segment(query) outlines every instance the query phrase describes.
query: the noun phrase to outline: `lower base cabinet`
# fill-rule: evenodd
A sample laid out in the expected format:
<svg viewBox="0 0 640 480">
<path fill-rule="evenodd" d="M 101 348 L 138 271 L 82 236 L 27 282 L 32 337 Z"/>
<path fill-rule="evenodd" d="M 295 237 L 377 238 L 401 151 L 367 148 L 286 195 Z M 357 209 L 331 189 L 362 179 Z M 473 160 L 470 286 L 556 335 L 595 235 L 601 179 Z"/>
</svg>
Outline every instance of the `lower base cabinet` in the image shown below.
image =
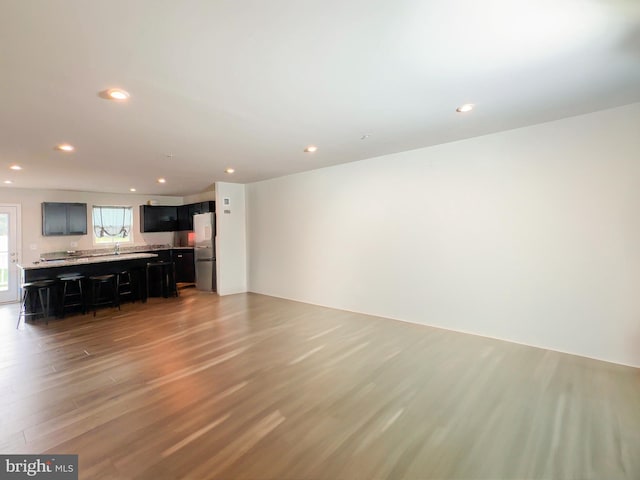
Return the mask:
<svg viewBox="0 0 640 480">
<path fill-rule="evenodd" d="M 175 262 L 176 280 L 179 283 L 195 283 L 195 272 L 194 253 L 193 249 L 177 249 L 172 251 L 173 261 Z"/>
</svg>

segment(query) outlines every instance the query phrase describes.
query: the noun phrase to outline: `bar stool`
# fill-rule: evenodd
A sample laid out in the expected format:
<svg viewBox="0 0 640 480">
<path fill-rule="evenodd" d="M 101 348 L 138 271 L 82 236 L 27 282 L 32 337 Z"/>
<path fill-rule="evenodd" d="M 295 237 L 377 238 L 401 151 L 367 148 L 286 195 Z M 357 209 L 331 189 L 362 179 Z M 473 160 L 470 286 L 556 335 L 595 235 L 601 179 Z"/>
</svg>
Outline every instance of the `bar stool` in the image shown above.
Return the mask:
<svg viewBox="0 0 640 480">
<path fill-rule="evenodd" d="M 91 294 L 90 307 L 93 308 L 93 316 L 96 317 L 97 306 L 109 305 L 120 308 L 117 291 L 117 282 L 115 274 L 105 274 L 107 275 L 90 276 L 89 281 L 91 289 Z M 108 287 L 108 293 L 105 294 L 103 287 Z"/>
<path fill-rule="evenodd" d="M 146 265 L 146 296 L 149 297 L 150 289 L 150 270 L 154 268 L 161 268 L 161 287 L 162 295 L 165 299 L 171 294 L 177 297 L 178 295 L 175 272 L 175 263 L 171 261 L 157 261 L 155 262 L 148 262 Z"/>
<path fill-rule="evenodd" d="M 42 314 L 48 324 L 51 290 L 55 283 L 55 280 L 42 280 L 40 281 L 26 282 L 21 285 L 22 293 L 22 298 L 18 321 L 16 328 L 19 329 L 22 317 L 24 317 L 26 322 L 27 317 L 35 317 Z"/>
<path fill-rule="evenodd" d="M 62 298 L 60 304 L 60 314 L 61 318 L 64 318 L 66 308 L 75 307 L 81 307 L 82 314 L 86 314 L 86 302 L 82 284 L 85 276 L 78 274 L 68 274 L 57 277 L 62 284 Z"/>
<path fill-rule="evenodd" d="M 134 291 L 134 283 L 132 279 L 132 275 L 130 271 L 126 270 L 117 273 L 117 286 L 118 304 L 122 296 L 128 296 L 134 303 L 136 299 L 136 295 Z"/>
</svg>

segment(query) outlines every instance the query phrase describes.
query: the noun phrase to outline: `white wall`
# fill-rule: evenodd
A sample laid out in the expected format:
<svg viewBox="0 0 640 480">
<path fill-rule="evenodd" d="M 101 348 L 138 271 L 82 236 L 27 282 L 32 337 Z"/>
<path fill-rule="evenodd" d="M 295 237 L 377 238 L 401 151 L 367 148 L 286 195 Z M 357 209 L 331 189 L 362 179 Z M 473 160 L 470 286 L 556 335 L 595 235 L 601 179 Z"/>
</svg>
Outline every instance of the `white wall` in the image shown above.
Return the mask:
<svg viewBox="0 0 640 480">
<path fill-rule="evenodd" d="M 250 291 L 489 336 L 640 367 L 640 103 L 628 106 L 448 144 L 362 161 L 247 185 Z"/>
<path fill-rule="evenodd" d="M 139 205 L 145 204 L 149 200 L 156 200 L 159 205 L 182 205 L 182 197 L 152 196 L 125 194 L 112 194 L 70 191 L 25 189 L 2 187 L 0 191 L 0 203 L 20 204 L 22 209 L 22 252 L 21 263 L 30 263 L 38 259 L 42 253 L 61 251 L 72 249 L 81 250 L 104 247 L 93 246 L 91 209 L 93 205 L 119 205 L 132 206 L 134 214 L 134 237 L 133 245 L 158 244 L 171 244 L 173 240 L 173 234 L 169 232 L 153 233 L 140 233 L 139 224 Z M 74 202 L 87 203 L 88 212 L 88 234 L 83 236 L 64 236 L 46 237 L 42 236 L 42 219 L 41 202 Z M 70 242 L 77 242 L 77 247 L 72 247 Z M 35 245 L 35 250 L 30 249 L 31 245 Z"/>
<path fill-rule="evenodd" d="M 211 201 L 215 201 L 215 189 L 210 190 L 194 194 L 188 195 L 183 198 L 184 204 L 198 203 L 200 202 Z"/>
<path fill-rule="evenodd" d="M 217 182 L 215 186 L 216 198 L 216 220 L 217 224 L 216 233 L 216 256 L 217 278 L 217 290 L 219 295 L 225 295 L 247 292 L 247 270 L 246 229 L 245 198 L 245 185 Z M 230 205 L 225 205 L 224 198 L 230 199 Z"/>
</svg>

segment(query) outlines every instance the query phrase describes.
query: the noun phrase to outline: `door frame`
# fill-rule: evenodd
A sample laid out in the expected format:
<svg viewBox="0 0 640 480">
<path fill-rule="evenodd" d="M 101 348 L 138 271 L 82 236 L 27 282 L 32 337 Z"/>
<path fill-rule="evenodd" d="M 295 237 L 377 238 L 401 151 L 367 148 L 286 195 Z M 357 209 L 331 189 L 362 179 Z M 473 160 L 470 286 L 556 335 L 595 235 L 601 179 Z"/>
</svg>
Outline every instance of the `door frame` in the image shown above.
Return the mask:
<svg viewBox="0 0 640 480">
<path fill-rule="evenodd" d="M 19 301 L 20 282 L 21 283 L 19 271 L 16 265 L 21 262 L 22 254 L 22 234 L 21 229 L 22 225 L 21 218 L 21 204 L 0 203 L 0 208 L 15 208 L 16 232 L 16 239 L 15 252 L 17 253 L 16 258 L 16 263 L 12 263 L 9 259 L 9 269 L 13 264 L 15 271 L 15 285 L 9 285 L 9 289 L 10 299 L 0 302 L 0 303 L 13 303 Z M 11 271 L 8 277 L 11 278 Z"/>
</svg>

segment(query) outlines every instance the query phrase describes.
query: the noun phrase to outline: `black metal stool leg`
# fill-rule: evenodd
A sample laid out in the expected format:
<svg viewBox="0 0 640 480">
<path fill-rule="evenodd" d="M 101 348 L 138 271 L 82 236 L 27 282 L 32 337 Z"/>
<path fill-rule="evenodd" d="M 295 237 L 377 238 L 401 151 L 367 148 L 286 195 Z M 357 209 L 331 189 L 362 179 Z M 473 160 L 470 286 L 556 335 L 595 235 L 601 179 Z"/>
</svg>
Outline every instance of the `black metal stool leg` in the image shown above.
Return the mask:
<svg viewBox="0 0 640 480">
<path fill-rule="evenodd" d="M 100 284 L 98 283 L 93 283 L 92 288 L 92 296 L 93 314 L 94 318 L 96 316 L 97 308 L 97 298 L 99 298 L 95 295 L 99 295 L 100 289 Z"/>
<path fill-rule="evenodd" d="M 48 325 L 49 313 L 50 302 L 51 288 L 47 286 L 46 291 L 46 305 L 44 306 L 45 314 L 45 320 L 47 325 Z"/>
<path fill-rule="evenodd" d="M 172 281 L 173 291 L 176 297 L 180 296 L 179 295 L 177 287 L 176 276 L 175 262 L 172 262 L 171 266 L 172 268 Z"/>
<path fill-rule="evenodd" d="M 169 285 L 169 271 L 166 265 L 164 265 L 160 268 L 162 268 L 163 279 L 162 288 L 162 293 L 164 298 L 168 298 L 169 290 L 168 283 Z"/>
<path fill-rule="evenodd" d="M 21 306 L 19 314 L 18 321 L 16 328 L 17 329 L 19 329 L 20 324 L 23 317 L 26 312 L 26 304 L 28 296 L 28 290 L 23 288 L 22 293 Z"/>
<path fill-rule="evenodd" d="M 146 271 L 146 296 L 144 301 L 146 302 L 149 297 L 150 293 L 149 271 L 149 266 L 147 266 Z"/>
<path fill-rule="evenodd" d="M 48 294 L 48 289 L 42 288 L 38 288 L 38 296 L 42 310 L 42 313 L 45 319 L 46 324 L 48 324 L 48 312 L 47 303 L 45 303 L 45 290 L 46 290 Z"/>
<path fill-rule="evenodd" d="M 64 281 L 63 286 L 62 299 L 60 305 L 61 305 L 60 310 L 60 317 L 64 319 L 65 311 L 65 305 L 67 296 L 68 282 Z"/>
<path fill-rule="evenodd" d="M 113 298 L 114 306 L 117 306 L 118 310 L 121 310 L 120 303 L 119 287 L 120 281 L 119 283 L 120 275 L 116 274 L 111 284 L 114 289 L 113 294 Z"/>
<path fill-rule="evenodd" d="M 83 282 L 81 278 L 79 281 L 78 279 L 78 286 L 80 297 L 81 307 L 81 311 L 83 315 L 86 314 L 86 301 L 84 295 L 82 284 Z"/>
</svg>

